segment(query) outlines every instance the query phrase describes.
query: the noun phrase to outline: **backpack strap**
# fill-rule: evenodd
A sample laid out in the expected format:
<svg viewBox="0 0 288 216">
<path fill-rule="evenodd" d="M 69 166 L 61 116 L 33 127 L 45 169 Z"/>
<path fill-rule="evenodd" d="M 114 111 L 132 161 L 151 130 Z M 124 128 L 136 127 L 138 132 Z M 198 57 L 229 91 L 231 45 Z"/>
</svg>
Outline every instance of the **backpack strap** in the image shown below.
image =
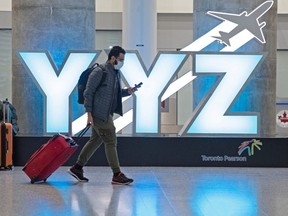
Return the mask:
<svg viewBox="0 0 288 216">
<path fill-rule="evenodd" d="M 102 76 L 98 87 L 100 87 L 104 81 L 106 77 L 107 73 L 105 67 L 103 65 L 99 65 L 99 63 L 97 67 L 100 67 L 103 73 L 102 72 Z"/>
<path fill-rule="evenodd" d="M 99 63 L 95 62 L 97 63 L 95 63 L 89 68 L 94 69 L 100 66 Z"/>
</svg>

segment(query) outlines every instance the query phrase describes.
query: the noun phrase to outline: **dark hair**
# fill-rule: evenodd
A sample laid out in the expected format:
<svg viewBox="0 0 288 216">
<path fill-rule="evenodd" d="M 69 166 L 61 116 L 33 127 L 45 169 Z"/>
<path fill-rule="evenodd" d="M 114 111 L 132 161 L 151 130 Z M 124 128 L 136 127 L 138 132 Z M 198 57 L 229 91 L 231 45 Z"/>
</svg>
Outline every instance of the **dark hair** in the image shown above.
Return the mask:
<svg viewBox="0 0 288 216">
<path fill-rule="evenodd" d="M 126 53 L 124 49 L 122 47 L 118 46 L 114 46 L 110 51 L 108 56 L 108 60 L 110 60 L 113 55 L 115 58 L 118 58 L 121 52 L 122 53 L 125 55 Z"/>
</svg>

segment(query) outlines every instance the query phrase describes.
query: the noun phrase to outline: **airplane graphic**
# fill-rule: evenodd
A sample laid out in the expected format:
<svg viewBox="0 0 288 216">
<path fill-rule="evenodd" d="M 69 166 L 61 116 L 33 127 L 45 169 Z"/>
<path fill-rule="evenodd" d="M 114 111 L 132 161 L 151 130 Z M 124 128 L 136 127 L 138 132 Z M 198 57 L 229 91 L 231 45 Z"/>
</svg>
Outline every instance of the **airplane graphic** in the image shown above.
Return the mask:
<svg viewBox="0 0 288 216">
<path fill-rule="evenodd" d="M 270 0 L 263 3 L 255 9 L 250 13 L 248 15 L 247 11 L 245 11 L 240 14 L 225 13 L 213 11 L 208 11 L 207 14 L 209 15 L 225 21 L 229 21 L 233 23 L 238 24 L 237 25 L 232 31 L 228 32 L 219 31 L 220 36 L 212 36 L 217 39 L 222 43 L 223 43 L 228 46 L 230 46 L 230 39 L 234 36 L 246 29 L 247 30 L 260 42 L 263 44 L 266 43 L 265 38 L 263 32 L 263 28 L 266 24 L 266 22 L 262 22 L 262 23 L 259 22 L 259 18 L 263 16 L 272 6 L 274 2 L 274 1 Z"/>
</svg>

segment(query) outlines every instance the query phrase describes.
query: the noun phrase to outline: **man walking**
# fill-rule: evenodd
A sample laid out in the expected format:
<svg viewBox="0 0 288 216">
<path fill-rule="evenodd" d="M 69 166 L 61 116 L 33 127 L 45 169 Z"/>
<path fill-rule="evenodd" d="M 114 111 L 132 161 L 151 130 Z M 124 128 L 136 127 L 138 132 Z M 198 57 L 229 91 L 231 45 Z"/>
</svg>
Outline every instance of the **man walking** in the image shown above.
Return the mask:
<svg viewBox="0 0 288 216">
<path fill-rule="evenodd" d="M 114 123 L 113 122 L 113 112 L 123 116 L 122 105 L 122 97 L 128 96 L 137 90 L 134 88 L 122 89 L 121 87 L 120 68 L 124 65 L 125 50 L 119 46 L 114 46 L 109 53 L 107 62 L 98 67 L 93 70 L 89 77 L 84 94 L 84 106 L 87 113 L 88 114 L 87 123 L 92 125 L 92 133 L 90 139 L 84 146 L 79 155 L 75 165 L 72 166 L 67 172 L 81 182 L 88 182 L 88 178 L 84 177 L 83 167 L 103 142 L 105 146 L 105 152 L 107 160 L 113 172 L 112 184 L 129 184 L 133 182 L 133 179 L 127 177 L 121 172 L 118 158 L 117 147 L 117 140 Z"/>
</svg>

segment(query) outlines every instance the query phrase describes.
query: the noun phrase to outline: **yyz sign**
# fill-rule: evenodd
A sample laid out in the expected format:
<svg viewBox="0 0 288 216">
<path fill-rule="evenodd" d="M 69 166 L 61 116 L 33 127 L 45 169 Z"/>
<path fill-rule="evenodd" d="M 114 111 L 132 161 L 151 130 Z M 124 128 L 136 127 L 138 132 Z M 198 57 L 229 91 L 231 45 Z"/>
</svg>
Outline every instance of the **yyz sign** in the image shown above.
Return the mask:
<svg viewBox="0 0 288 216">
<path fill-rule="evenodd" d="M 266 23 L 259 23 L 259 18 L 265 14 L 273 5 L 273 1 L 266 1 L 259 6 L 249 14 L 245 11 L 240 14 L 232 14 L 208 11 L 207 14 L 224 21 L 188 46 L 177 52 L 159 52 L 148 71 L 144 65 L 137 51 L 128 51 L 125 56 L 125 63 L 121 70 L 127 85 L 131 86 L 142 81 L 144 86 L 134 94 L 134 108 L 114 121 L 118 132 L 133 121 L 133 132 L 140 134 L 158 134 L 160 126 L 160 103 L 197 77 L 190 71 L 176 81 L 172 82 L 175 76 L 190 55 L 193 55 L 193 64 L 194 74 L 201 75 L 214 73 L 220 77 L 206 99 L 197 107 L 178 135 L 201 134 L 246 134 L 257 135 L 259 131 L 258 124 L 259 118 L 257 113 L 229 113 L 230 106 L 238 97 L 262 58 L 262 54 L 240 54 L 232 53 L 252 39 L 265 43 L 265 39 L 262 30 Z M 30 52 L 22 51 L 18 53 L 24 64 L 25 64 L 45 96 L 46 133 L 67 132 L 72 128 L 73 135 L 85 126 L 86 120 L 85 114 L 71 123 L 69 116 L 70 107 L 69 103 L 80 75 L 99 55 L 99 51 L 90 52 L 70 51 L 60 69 L 58 70 L 48 52 Z M 216 40 L 226 45 L 219 53 L 208 53 L 198 52 Z"/>
</svg>

